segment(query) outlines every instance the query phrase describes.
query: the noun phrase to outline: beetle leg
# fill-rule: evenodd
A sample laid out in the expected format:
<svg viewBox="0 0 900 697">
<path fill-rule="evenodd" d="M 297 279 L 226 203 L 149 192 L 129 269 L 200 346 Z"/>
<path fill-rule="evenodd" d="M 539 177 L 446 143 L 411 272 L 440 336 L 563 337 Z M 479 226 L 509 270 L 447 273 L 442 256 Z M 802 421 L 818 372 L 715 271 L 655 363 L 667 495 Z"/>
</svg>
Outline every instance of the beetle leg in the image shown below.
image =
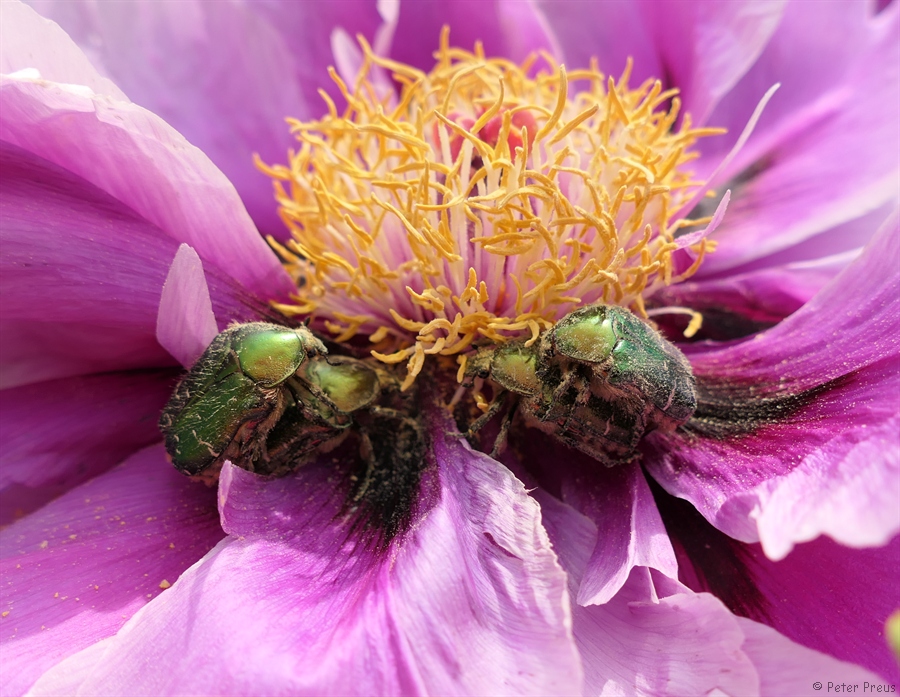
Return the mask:
<svg viewBox="0 0 900 697">
<path fill-rule="evenodd" d="M 495 396 L 487 411 L 471 423 L 465 434 L 467 439 L 471 438 L 493 418 L 503 408 L 506 403 L 507 397 L 510 393 L 504 390 L 499 396 Z"/>
<path fill-rule="evenodd" d="M 366 465 L 366 469 L 359 487 L 354 493 L 352 500 L 357 503 L 362 499 L 373 479 L 374 472 L 377 465 L 371 440 L 365 428 L 359 428 L 359 434 L 361 441 L 360 453 L 362 458 Z"/>
<path fill-rule="evenodd" d="M 409 417 L 401 411 L 391 408 L 383 407 L 376 405 L 368 407 L 369 412 L 378 416 L 396 419 L 399 420 L 407 420 Z"/>
<path fill-rule="evenodd" d="M 508 434 L 519 403 L 516 399 L 510 408 L 505 414 L 501 423 L 500 431 L 495 439 L 490 455 L 491 458 L 496 459 L 499 454 L 505 450 Z"/>
</svg>

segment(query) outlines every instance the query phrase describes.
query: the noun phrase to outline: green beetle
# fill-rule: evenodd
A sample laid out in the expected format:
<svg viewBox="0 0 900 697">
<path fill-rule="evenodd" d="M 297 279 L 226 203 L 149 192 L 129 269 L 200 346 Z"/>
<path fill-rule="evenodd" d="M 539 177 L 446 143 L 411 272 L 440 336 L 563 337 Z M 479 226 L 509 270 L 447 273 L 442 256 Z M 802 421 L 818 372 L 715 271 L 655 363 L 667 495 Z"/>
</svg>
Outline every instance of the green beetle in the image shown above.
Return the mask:
<svg viewBox="0 0 900 697">
<path fill-rule="evenodd" d="M 324 345 L 305 327 L 291 328 L 265 323 L 251 323 L 234 326 L 219 334 L 177 386 L 159 421 L 168 453 L 175 467 L 187 475 L 214 482 L 226 458 L 242 468 L 267 474 L 281 474 L 296 466 L 298 459 L 327 441 L 335 439 L 352 423 L 351 412 L 371 403 L 378 396 L 379 383 L 376 371 L 350 358 L 329 359 Z"/>
<path fill-rule="evenodd" d="M 670 431 L 689 420 L 696 408 L 695 384 L 690 365 L 680 351 L 639 318 L 623 308 L 603 305 L 590 305 L 567 314 L 530 347 L 520 340 L 497 347 L 482 348 L 467 365 L 463 385 L 472 386 L 475 378 L 489 378 L 500 388 L 501 394 L 488 411 L 469 428 L 473 434 L 505 406 L 504 392 L 514 395 L 527 424 L 549 433 L 565 444 L 586 453 L 609 466 L 629 461 L 635 457 L 637 445 L 645 433 L 654 429 Z M 505 438 L 513 410 L 502 426 L 500 438 Z M 498 438 L 495 451 L 503 444 Z"/>
</svg>

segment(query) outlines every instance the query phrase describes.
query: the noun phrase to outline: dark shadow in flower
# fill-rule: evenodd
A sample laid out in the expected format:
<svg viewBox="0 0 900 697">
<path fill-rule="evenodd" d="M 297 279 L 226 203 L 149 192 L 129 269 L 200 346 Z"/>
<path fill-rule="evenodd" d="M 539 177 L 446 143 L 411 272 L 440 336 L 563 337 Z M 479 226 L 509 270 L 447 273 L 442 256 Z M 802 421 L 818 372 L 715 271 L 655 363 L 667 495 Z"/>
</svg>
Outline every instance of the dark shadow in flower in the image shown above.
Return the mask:
<svg viewBox="0 0 900 697">
<path fill-rule="evenodd" d="M 693 342 L 705 340 L 721 342 L 741 339 L 763 331 L 776 325 L 786 314 L 775 315 L 764 308 L 743 307 L 739 310 L 721 305 L 698 306 L 695 302 L 691 308 L 703 314 L 703 325 L 689 340 Z M 660 330 L 671 342 L 686 342 L 683 332 L 687 329 L 690 319 L 687 315 L 675 314 L 655 317 L 654 321 Z M 661 307 L 664 305 L 648 304 L 648 308 Z M 663 291 L 658 297 L 662 298 L 667 294 Z M 674 301 L 666 304 L 675 305 Z M 799 305 L 791 310 L 799 309 Z"/>
<path fill-rule="evenodd" d="M 363 546 L 386 549 L 395 538 L 406 530 L 417 512 L 422 474 L 427 467 L 428 442 L 424 429 L 413 419 L 391 415 L 367 414 L 361 455 L 354 456 L 356 463 L 352 469 L 351 480 L 343 511 L 351 517 L 350 535 L 359 539 Z"/>
<path fill-rule="evenodd" d="M 687 501 L 668 494 L 651 476 L 646 476 L 648 482 L 679 561 L 679 580 L 698 592 L 705 591 L 713 593 L 735 614 L 766 622 L 769 616 L 769 603 L 753 582 L 745 555 L 745 545 L 717 530 Z"/>
<path fill-rule="evenodd" d="M 781 385 L 754 385 L 737 382 L 732 379 L 719 376 L 697 376 L 698 405 L 694 417 L 680 430 L 690 435 L 724 440 L 728 438 L 750 434 L 764 426 L 782 422 L 834 389 L 851 385 L 857 371 L 852 372 L 808 389 L 794 393 Z"/>
<path fill-rule="evenodd" d="M 233 467 L 220 488 L 223 510 L 223 525 L 229 534 L 244 537 L 278 540 L 325 559 L 333 559 L 339 568 L 358 555 L 368 558 L 386 553 L 435 502 L 435 482 L 425 474 L 431 464 L 426 441 L 420 431 L 394 418 L 373 418 L 369 417 L 364 424 L 365 435 L 353 431 L 335 450 L 317 456 L 286 477 L 274 478 L 261 476 Z"/>
</svg>

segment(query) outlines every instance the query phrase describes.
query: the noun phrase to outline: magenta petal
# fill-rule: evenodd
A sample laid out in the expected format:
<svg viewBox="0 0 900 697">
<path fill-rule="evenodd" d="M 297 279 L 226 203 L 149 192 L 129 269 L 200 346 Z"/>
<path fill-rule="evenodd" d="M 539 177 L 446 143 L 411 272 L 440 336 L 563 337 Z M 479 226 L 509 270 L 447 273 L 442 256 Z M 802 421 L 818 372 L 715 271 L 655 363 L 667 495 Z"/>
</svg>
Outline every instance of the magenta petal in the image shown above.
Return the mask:
<svg viewBox="0 0 900 697">
<path fill-rule="evenodd" d="M 23 70 L 37 70 L 41 78 L 55 82 L 86 86 L 97 93 L 108 95 L 122 101 L 128 100 L 124 93 L 110 80 L 100 75 L 84 54 L 64 31 L 55 23 L 43 18 L 32 9 L 18 0 L 5 0 L 0 6 L 0 74 L 8 74 Z"/>
<path fill-rule="evenodd" d="M 39 12 L 57 21 L 128 94 L 132 100 L 162 117 L 209 157 L 231 180 L 257 224 L 266 233 L 283 234 L 284 227 L 278 217 L 270 180 L 256 169 L 252 158 L 256 152 L 267 162 L 283 161 L 294 142 L 284 118 L 310 118 L 325 111 L 325 104 L 316 89 L 323 88 L 337 98 L 339 94 L 326 72 L 334 62 L 329 41 L 330 33 L 340 25 L 353 37 L 360 33 L 372 40 L 382 22 L 374 2 L 363 0 L 334 2 L 181 2 L 175 5 L 150 1 L 100 4 L 74 1 L 68 2 L 34 2 Z"/>
<path fill-rule="evenodd" d="M 135 612 L 159 594 L 161 582 L 174 583 L 180 574 L 213 546 L 222 534 L 217 520 L 213 492 L 181 476 L 166 462 L 161 445 L 137 453 L 121 466 L 94 479 L 0 532 L 3 584 L 0 591 L 3 669 L 0 673 L 0 691 L 5 695 L 21 694 L 45 671 L 62 659 L 116 632 Z"/>
<path fill-rule="evenodd" d="M 174 255 L 176 243 L 98 188 L 32 154 L 2 142 L 0 149 L 3 185 L 0 195 L 0 271 L 2 346 L 3 385 L 10 386 L 82 373 L 99 372 L 164 365 L 172 361 L 158 345 L 153 332 L 156 306 L 169 259 Z"/>
<path fill-rule="evenodd" d="M 170 393 L 174 375 L 169 371 L 136 371 L 127 373 L 107 373 L 34 384 L 0 391 L 0 418 L 4 431 L 0 488 L 0 525 L 7 525 L 70 489 L 107 470 L 140 448 L 159 440 L 158 416 Z"/>
<path fill-rule="evenodd" d="M 221 516 L 233 537 L 219 546 L 120 632 L 79 690 L 93 694 L 149 692 L 159 695 L 193 693 L 257 694 L 415 694 L 572 694 L 581 691 L 579 659 L 571 639 L 565 579 L 542 528 L 538 506 L 505 468 L 446 434 L 452 424 L 441 415 L 432 417 L 438 491 L 405 536 L 397 539 L 386 553 L 364 548 L 355 541 L 338 514 L 342 501 L 335 474 L 340 469 L 326 456 L 288 478 L 268 481 L 226 464 L 220 486 Z"/>
<path fill-rule="evenodd" d="M 824 537 L 798 546 L 784 559 L 775 563 L 768 559 L 758 545 L 742 545 L 741 557 L 762 601 L 757 612 L 742 613 L 773 627 L 793 640 L 846 661 L 863 665 L 896 684 L 900 684 L 900 669 L 885 640 L 883 628 L 888 616 L 897 609 L 896 571 L 900 566 L 900 536 L 884 547 L 869 549 L 850 549 Z"/>
<path fill-rule="evenodd" d="M 181 244 L 169 270 L 162 292 L 157 320 L 156 335 L 159 343 L 185 367 L 191 367 L 218 333 L 218 329 L 212 307 L 201 259 L 189 245 Z"/>
<path fill-rule="evenodd" d="M 81 374 L 170 365 L 171 357 L 156 343 L 155 328 L 160 295 L 167 270 L 176 252 L 178 243 L 115 199 L 79 177 L 13 145 L 0 142 L 0 167 L 4 179 L 0 196 L 0 290 L 3 300 L 0 309 L 2 384 L 7 387 Z M 263 304 L 214 267 L 210 282 L 214 310 L 225 326 L 230 321 L 258 317 Z"/>
<path fill-rule="evenodd" d="M 900 233 L 896 218 L 880 232 L 863 254 L 808 304 L 774 328 L 750 340 L 717 349 L 691 351 L 691 362 L 701 384 L 727 386 L 722 399 L 733 400 L 736 386 L 754 386 L 745 409 L 762 408 L 767 391 L 774 398 L 786 390 L 795 396 L 777 404 L 791 413 L 745 433 L 712 430 L 705 437 L 701 420 L 700 437 L 652 434 L 647 443 L 645 466 L 669 493 L 687 499 L 716 527 L 741 541 L 760 541 L 767 554 L 776 560 L 785 556 L 795 543 L 826 534 L 843 543 L 856 546 L 883 545 L 900 529 L 896 493 L 900 485 L 900 444 L 898 440 L 900 377 L 896 368 L 900 349 L 900 313 L 896 310 L 900 291 Z M 739 425 L 740 412 L 730 417 L 727 410 L 717 418 Z"/>
<path fill-rule="evenodd" d="M 1 138 L 51 162 L 95 185 L 179 242 L 189 242 L 200 255 L 265 299 L 288 296 L 292 286 L 290 278 L 254 227 L 232 185 L 207 157 L 157 116 L 137 106 L 100 95 L 91 95 L 54 83 L 4 76 L 0 82 Z"/>
</svg>

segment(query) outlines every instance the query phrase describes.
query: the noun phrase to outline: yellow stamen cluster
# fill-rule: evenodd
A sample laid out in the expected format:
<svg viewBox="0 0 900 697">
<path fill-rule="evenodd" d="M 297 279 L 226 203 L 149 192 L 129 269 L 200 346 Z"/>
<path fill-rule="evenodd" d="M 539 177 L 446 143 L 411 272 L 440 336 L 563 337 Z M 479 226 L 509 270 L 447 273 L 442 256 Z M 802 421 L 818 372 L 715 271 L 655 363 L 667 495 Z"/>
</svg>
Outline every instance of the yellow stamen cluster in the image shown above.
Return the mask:
<svg viewBox="0 0 900 697">
<path fill-rule="evenodd" d="M 427 354 L 456 355 L 483 341 L 502 342 L 521 335 L 534 342 L 541 331 L 578 306 L 596 301 L 628 306 L 643 314 L 643 296 L 694 273 L 710 243 L 696 245 L 697 262 L 677 278 L 673 266 L 674 238 L 679 229 L 708 222 L 675 217 L 701 184 L 682 169 L 694 156 L 688 149 L 701 136 L 720 131 L 692 129 L 687 114 L 677 130 L 679 103 L 675 90 L 663 91 L 660 82 L 651 80 L 634 89 L 628 88 L 630 65 L 617 81 L 593 69 L 568 72 L 545 54 L 520 64 L 486 58 L 478 45 L 472 53 L 449 47 L 445 31 L 434 69 L 429 73 L 376 56 L 363 41 L 364 64 L 353 86 L 331 73 L 348 105 L 342 114 L 323 91 L 329 112 L 318 121 L 290 121 L 299 145 L 287 166 L 261 166 L 274 180 L 281 216 L 293 234 L 285 246 L 273 243 L 298 281 L 296 304 L 277 306 L 286 314 L 308 314 L 344 342 L 361 333 L 374 344 L 373 355 L 389 364 L 409 360 L 409 384 L 421 369 Z M 401 86 L 400 96 L 388 88 L 388 75 Z M 546 61 L 550 70 L 536 71 L 538 60 Z"/>
</svg>

